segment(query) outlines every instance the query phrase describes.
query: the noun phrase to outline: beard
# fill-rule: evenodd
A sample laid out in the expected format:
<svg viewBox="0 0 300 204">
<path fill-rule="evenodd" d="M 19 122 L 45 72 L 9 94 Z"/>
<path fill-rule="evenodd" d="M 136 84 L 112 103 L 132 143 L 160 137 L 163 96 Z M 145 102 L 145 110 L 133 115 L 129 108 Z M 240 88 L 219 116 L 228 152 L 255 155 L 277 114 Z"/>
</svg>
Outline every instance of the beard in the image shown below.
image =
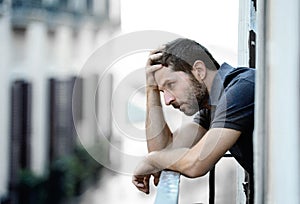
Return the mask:
<svg viewBox="0 0 300 204">
<path fill-rule="evenodd" d="M 208 103 L 209 96 L 207 88 L 205 84 L 200 82 L 191 74 L 190 77 L 190 88 L 186 93 L 187 102 L 186 100 L 187 107 L 183 110 L 182 110 L 186 115 L 191 116 L 193 115 L 200 110 L 207 107 Z"/>
</svg>

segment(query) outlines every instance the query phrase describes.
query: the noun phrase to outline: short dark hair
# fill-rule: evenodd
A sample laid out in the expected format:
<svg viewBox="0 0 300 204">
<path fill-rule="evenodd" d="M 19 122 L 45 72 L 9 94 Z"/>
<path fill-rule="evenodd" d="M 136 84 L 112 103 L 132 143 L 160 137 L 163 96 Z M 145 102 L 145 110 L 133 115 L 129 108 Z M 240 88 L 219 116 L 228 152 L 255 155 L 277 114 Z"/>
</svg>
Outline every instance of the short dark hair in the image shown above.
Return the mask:
<svg viewBox="0 0 300 204">
<path fill-rule="evenodd" d="M 163 53 L 162 58 L 154 63 L 160 63 L 166 66 L 172 65 L 174 71 L 182 71 L 191 74 L 193 64 L 196 60 L 200 60 L 204 62 L 207 68 L 211 70 L 215 70 L 219 69 L 220 65 L 218 63 L 213 57 L 209 51 L 203 46 L 196 42 L 192 40 L 184 38 L 179 38 L 168 43 L 159 51 Z"/>
</svg>

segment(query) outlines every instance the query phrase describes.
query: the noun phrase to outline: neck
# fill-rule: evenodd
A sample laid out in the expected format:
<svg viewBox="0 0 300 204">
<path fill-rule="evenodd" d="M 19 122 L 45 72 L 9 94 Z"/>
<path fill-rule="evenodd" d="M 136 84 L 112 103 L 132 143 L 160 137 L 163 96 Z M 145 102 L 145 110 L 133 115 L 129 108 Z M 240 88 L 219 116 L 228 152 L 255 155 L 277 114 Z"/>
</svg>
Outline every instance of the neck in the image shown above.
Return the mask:
<svg viewBox="0 0 300 204">
<path fill-rule="evenodd" d="M 217 73 L 217 70 L 211 71 L 212 70 L 207 70 L 207 74 L 204 80 L 203 81 L 205 84 L 207 88 L 209 94 L 211 94 L 211 90 L 213 83 L 215 77 Z"/>
</svg>

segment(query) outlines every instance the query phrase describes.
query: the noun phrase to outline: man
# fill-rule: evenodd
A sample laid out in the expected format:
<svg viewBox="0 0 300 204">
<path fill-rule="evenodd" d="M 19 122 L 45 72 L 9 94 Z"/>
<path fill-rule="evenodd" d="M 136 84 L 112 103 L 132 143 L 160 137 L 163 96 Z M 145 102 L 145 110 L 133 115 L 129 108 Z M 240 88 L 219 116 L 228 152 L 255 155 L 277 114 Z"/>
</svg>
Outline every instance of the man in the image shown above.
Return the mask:
<svg viewBox="0 0 300 204">
<path fill-rule="evenodd" d="M 186 176 L 192 178 L 205 175 L 228 150 L 245 170 L 249 173 L 251 186 L 251 202 L 253 202 L 253 152 L 252 137 L 254 126 L 254 100 L 255 70 L 247 68 L 234 68 L 225 63 L 220 66 L 207 49 L 194 41 L 180 38 L 173 41 L 161 48 L 152 52 L 149 57 L 146 67 L 146 88 L 147 100 L 146 133 L 149 154 L 137 167 L 133 177 L 133 183 L 142 192 L 149 193 L 149 179 L 152 174 L 156 185 L 158 183 L 160 170 L 166 169 L 177 171 Z M 196 114 L 193 122 L 182 127 L 172 133 L 164 119 L 160 98 L 160 92 L 163 92 L 165 104 L 170 105 L 189 116 Z"/>
</svg>

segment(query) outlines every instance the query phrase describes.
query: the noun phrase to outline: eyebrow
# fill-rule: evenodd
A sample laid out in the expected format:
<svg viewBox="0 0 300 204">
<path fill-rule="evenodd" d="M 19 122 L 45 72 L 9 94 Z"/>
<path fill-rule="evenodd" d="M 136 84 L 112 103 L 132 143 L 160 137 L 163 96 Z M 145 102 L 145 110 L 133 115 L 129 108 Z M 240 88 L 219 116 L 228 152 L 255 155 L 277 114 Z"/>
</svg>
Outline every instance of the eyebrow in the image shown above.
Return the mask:
<svg viewBox="0 0 300 204">
<path fill-rule="evenodd" d="M 158 87 L 161 89 L 166 86 L 166 84 L 170 82 L 171 81 L 173 80 L 171 79 L 166 79 L 163 83 L 161 87 Z"/>
</svg>

